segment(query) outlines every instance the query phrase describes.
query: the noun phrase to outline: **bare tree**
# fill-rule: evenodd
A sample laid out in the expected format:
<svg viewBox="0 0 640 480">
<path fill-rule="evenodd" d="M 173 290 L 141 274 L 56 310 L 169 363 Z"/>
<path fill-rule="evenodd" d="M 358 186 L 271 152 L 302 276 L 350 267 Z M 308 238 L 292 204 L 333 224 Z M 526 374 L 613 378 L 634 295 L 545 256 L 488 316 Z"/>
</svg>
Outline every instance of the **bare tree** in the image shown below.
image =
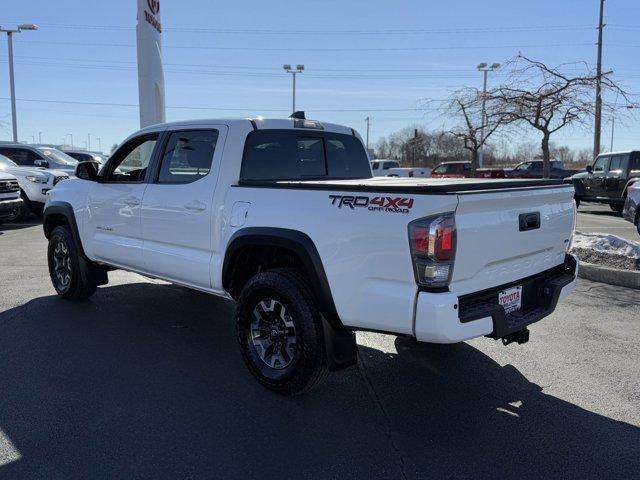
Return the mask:
<svg viewBox="0 0 640 480">
<path fill-rule="evenodd" d="M 455 118 L 458 122 L 448 133 L 462 142 L 463 146 L 470 154 L 472 163 L 471 168 L 472 177 L 478 167 L 479 155 L 480 150 L 484 147 L 487 141 L 503 124 L 503 117 L 499 115 L 494 115 L 492 105 L 487 105 L 485 117 L 482 119 L 482 111 L 483 93 L 473 88 L 466 88 L 454 92 L 448 102 L 444 104 L 443 111 L 444 115 Z M 487 99 L 488 104 L 492 101 Z"/>
<path fill-rule="evenodd" d="M 595 110 L 593 95 L 598 76 L 586 66 L 584 62 L 550 67 L 541 62 L 520 55 L 507 63 L 506 68 L 509 74 L 506 82 L 488 93 L 487 98 L 492 108 L 492 114 L 500 118 L 500 122 L 507 124 L 527 124 L 539 131 L 542 136 L 541 145 L 543 160 L 543 174 L 546 179 L 550 177 L 550 139 L 553 134 L 567 126 L 586 126 L 594 116 Z M 628 104 L 632 105 L 626 92 L 605 74 L 600 77 L 603 91 L 614 92 Z M 581 67 L 585 74 L 578 76 L 571 76 L 562 72 L 569 68 Z"/>
</svg>

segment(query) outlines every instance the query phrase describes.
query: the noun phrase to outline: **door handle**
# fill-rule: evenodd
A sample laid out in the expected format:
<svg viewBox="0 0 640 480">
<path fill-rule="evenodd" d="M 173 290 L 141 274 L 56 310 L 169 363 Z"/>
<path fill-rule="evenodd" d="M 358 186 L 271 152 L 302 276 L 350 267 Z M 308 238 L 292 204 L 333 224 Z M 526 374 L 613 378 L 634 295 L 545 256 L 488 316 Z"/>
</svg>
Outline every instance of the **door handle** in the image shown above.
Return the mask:
<svg viewBox="0 0 640 480">
<path fill-rule="evenodd" d="M 185 209 L 190 210 L 188 211 L 200 212 L 206 210 L 206 206 L 204 203 L 197 201 L 193 201 L 185 205 Z"/>
</svg>

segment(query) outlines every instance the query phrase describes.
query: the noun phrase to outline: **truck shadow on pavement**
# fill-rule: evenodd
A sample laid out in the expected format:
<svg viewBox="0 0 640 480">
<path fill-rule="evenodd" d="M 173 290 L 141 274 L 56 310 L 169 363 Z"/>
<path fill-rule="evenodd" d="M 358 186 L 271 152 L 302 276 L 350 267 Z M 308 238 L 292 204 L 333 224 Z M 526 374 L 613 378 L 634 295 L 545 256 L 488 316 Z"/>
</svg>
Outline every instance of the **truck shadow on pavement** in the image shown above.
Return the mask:
<svg viewBox="0 0 640 480">
<path fill-rule="evenodd" d="M 640 469 L 640 428 L 589 411 L 546 394 L 511 365 L 503 366 L 470 345 L 438 346 L 420 344 L 405 338 L 394 339 L 397 354 L 359 345 L 360 365 L 333 375 L 322 385 L 303 398 L 284 398 L 260 388 L 245 370 L 236 345 L 232 302 L 168 285 L 137 283 L 103 287 L 88 301 L 71 303 L 49 295 L 0 313 L 0 478 L 96 479 L 129 478 L 291 478 L 632 478 Z M 8 441 L 15 453 L 6 455 Z"/>
</svg>

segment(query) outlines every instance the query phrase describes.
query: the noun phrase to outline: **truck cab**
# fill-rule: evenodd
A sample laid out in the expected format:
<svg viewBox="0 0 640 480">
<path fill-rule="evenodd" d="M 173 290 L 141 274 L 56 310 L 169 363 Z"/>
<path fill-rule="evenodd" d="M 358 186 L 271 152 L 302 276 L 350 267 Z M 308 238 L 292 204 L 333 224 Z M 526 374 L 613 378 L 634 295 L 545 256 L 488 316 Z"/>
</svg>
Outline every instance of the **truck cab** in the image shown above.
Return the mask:
<svg viewBox="0 0 640 480">
<path fill-rule="evenodd" d="M 616 212 L 622 212 L 627 195 L 628 188 L 640 179 L 640 151 L 626 151 L 622 152 L 612 152 L 599 154 L 592 165 L 587 166 L 587 170 L 572 176 L 571 180 L 574 185 L 576 202 L 586 201 L 607 204 Z"/>
</svg>

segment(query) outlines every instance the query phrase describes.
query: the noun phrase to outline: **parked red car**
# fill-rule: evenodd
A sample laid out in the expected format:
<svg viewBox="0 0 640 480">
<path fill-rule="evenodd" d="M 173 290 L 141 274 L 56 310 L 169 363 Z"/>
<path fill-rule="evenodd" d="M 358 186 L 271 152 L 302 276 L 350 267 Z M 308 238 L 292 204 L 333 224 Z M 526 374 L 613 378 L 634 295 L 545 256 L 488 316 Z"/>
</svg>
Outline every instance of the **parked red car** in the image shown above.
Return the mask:
<svg viewBox="0 0 640 480">
<path fill-rule="evenodd" d="M 471 161 L 454 161 L 452 162 L 444 162 L 440 164 L 432 171 L 431 176 L 433 178 L 471 178 Z M 478 168 L 480 169 L 476 169 L 475 178 L 505 178 L 505 173 L 504 169 Z"/>
</svg>

